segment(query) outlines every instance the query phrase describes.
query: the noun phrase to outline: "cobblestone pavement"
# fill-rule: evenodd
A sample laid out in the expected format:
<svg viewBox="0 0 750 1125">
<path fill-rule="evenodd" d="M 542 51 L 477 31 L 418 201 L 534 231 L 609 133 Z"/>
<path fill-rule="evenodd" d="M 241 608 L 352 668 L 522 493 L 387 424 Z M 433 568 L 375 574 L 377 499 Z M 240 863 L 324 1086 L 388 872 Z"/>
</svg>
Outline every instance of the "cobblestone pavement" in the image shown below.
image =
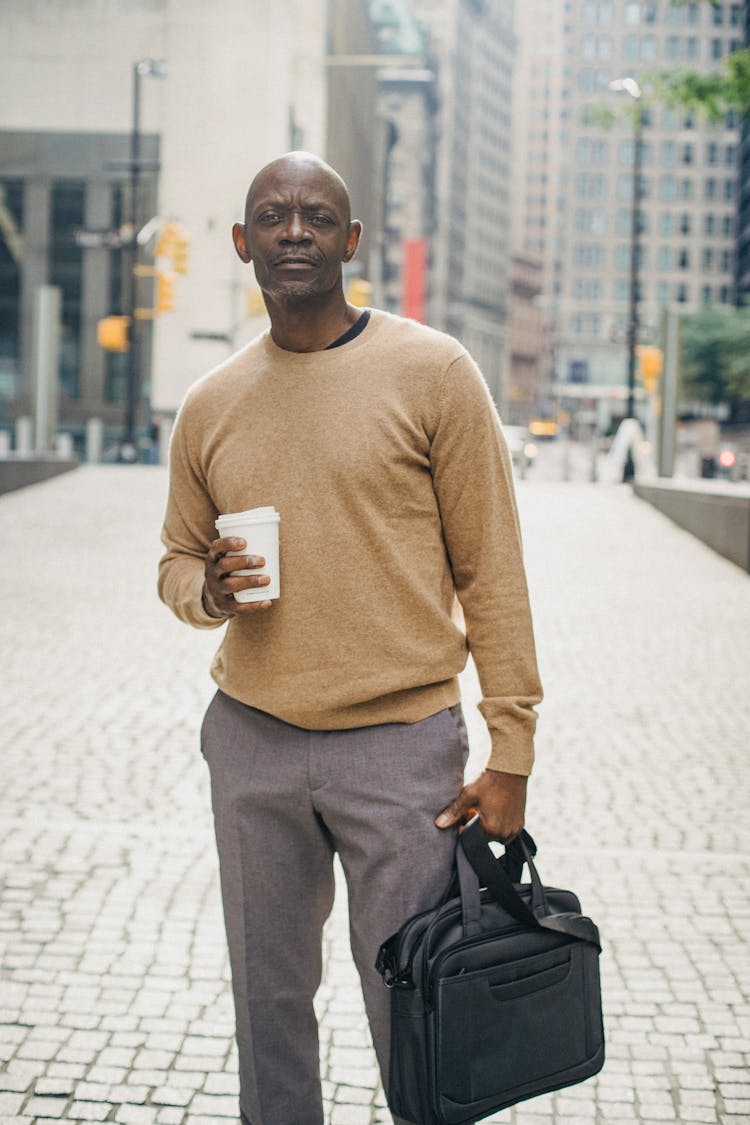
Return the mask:
<svg viewBox="0 0 750 1125">
<path fill-rule="evenodd" d="M 197 728 L 212 690 L 206 667 L 217 637 L 182 627 L 155 598 L 154 577 L 166 476 L 160 468 L 91 467 L 0 499 L 3 590 L 1 849 L 0 1122 L 107 1121 L 131 1125 L 201 1125 L 235 1119 L 237 1090 L 230 997 L 205 770 L 197 748 Z M 499 1114 L 492 1121 L 526 1125 L 565 1123 L 750 1122 L 750 931 L 747 763 L 750 723 L 750 584 L 746 575 L 679 530 L 623 488 L 528 480 L 518 490 L 545 688 L 528 819 L 546 881 L 574 888 L 604 933 L 602 964 L 609 1060 L 597 1079 Z M 347 944 L 345 909 L 340 895 L 326 933 L 326 978 L 318 996 L 328 1125 L 370 1125 L 387 1120 Z M 471 670 L 463 677 L 473 747 L 471 769 L 479 768 L 485 740 L 472 705 L 477 689 Z"/>
</svg>

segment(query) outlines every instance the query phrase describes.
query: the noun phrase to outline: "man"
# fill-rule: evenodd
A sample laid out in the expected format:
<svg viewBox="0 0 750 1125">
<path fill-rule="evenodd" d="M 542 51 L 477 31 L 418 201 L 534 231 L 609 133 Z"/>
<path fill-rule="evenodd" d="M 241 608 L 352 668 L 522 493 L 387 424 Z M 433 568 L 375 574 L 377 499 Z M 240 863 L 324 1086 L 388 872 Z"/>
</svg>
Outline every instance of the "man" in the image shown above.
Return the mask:
<svg viewBox="0 0 750 1125">
<path fill-rule="evenodd" d="M 243 1119 L 254 1125 L 321 1125 L 323 1119 L 313 998 L 321 975 L 321 931 L 333 901 L 332 855 L 338 851 L 347 879 L 352 943 L 384 1084 L 388 1073 L 389 997 L 373 967 L 379 946 L 408 916 L 435 903 L 449 880 L 458 826 L 476 810 L 489 836 L 508 841 L 522 828 L 539 686 L 508 454 L 486 385 L 458 341 L 410 321 L 346 303 L 341 265 L 354 257 L 361 232 L 341 177 L 310 153 L 291 153 L 262 168 L 248 190 L 244 223 L 233 226 L 234 247 L 244 263 L 253 263 L 272 327 L 190 389 L 174 427 L 160 594 L 181 619 L 199 628 L 229 624 L 211 671 L 219 689 L 203 721 L 202 748 L 209 765 L 237 1021 Z M 280 512 L 281 597 L 278 601 L 236 602 L 233 593 L 266 585 L 262 561 L 244 540 L 215 537 L 217 514 L 272 505 Z M 456 678 L 471 647 L 478 668 L 493 747 L 488 768 L 473 784 L 461 787 L 467 747 Z M 467 636 L 452 615 L 456 594 L 464 610 Z"/>
</svg>

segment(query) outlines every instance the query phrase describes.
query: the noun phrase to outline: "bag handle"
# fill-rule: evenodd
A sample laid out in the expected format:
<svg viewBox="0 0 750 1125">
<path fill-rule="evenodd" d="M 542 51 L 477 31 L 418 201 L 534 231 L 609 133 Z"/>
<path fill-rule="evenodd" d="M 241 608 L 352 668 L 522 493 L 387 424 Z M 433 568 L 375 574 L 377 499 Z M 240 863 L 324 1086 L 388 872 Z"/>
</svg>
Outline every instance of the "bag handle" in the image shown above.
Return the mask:
<svg viewBox="0 0 750 1125">
<path fill-rule="evenodd" d="M 524 831 L 508 846 L 511 850 L 511 862 L 504 864 L 505 855 L 497 860 L 489 848 L 487 838 L 477 817 L 466 826 L 460 835 L 457 852 L 457 862 L 463 909 L 464 928 L 467 933 L 477 930 L 479 919 L 478 887 L 469 885 L 473 882 L 468 874 L 464 858 L 482 886 L 487 888 L 498 903 L 504 907 L 512 917 L 528 927 L 541 927 L 559 932 L 578 940 L 586 941 L 601 949 L 598 929 L 591 919 L 576 913 L 553 913 L 549 905 L 543 885 L 532 859 L 537 849 L 532 838 Z M 520 852 L 529 871 L 531 880 L 531 907 L 527 906 L 514 887 L 507 868 L 518 869 L 517 861 Z"/>
</svg>

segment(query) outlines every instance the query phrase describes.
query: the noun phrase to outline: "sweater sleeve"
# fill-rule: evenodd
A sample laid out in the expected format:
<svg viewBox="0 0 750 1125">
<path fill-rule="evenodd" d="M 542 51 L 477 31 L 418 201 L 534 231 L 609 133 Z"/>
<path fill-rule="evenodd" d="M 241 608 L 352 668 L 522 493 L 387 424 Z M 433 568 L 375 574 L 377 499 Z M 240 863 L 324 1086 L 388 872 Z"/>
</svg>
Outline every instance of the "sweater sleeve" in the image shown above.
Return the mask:
<svg viewBox="0 0 750 1125">
<path fill-rule="evenodd" d="M 536 715 L 534 708 L 542 699 L 514 491 L 511 462 L 499 419 L 483 377 L 466 352 L 449 366 L 444 378 L 439 416 L 431 444 L 432 474 L 457 595 L 464 613 L 468 644 L 477 668 L 483 698 L 479 705 L 491 735 L 490 768 L 523 775 L 531 773 Z"/>
<path fill-rule="evenodd" d="M 180 620 L 197 628 L 215 628 L 225 624 L 225 620 L 211 617 L 203 608 L 204 560 L 211 542 L 217 537 L 214 522 L 218 513 L 211 499 L 199 464 L 189 447 L 186 419 L 187 401 L 178 414 L 171 439 L 169 457 L 169 492 L 161 538 L 166 550 L 159 563 L 158 591 L 161 598 Z"/>
</svg>

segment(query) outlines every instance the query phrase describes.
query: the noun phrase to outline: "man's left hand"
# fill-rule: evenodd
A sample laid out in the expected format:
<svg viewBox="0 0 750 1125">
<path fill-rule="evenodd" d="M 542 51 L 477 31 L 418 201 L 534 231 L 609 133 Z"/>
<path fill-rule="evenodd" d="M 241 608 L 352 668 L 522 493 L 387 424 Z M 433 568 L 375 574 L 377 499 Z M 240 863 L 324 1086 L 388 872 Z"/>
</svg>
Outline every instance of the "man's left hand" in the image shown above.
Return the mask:
<svg viewBox="0 0 750 1125">
<path fill-rule="evenodd" d="M 436 819 L 435 823 L 440 828 L 446 828 L 465 821 L 478 814 L 482 826 L 488 838 L 495 839 L 507 844 L 520 833 L 524 825 L 527 782 L 526 776 L 507 773 L 487 768 L 475 781 L 463 788 L 455 800 Z"/>
</svg>

